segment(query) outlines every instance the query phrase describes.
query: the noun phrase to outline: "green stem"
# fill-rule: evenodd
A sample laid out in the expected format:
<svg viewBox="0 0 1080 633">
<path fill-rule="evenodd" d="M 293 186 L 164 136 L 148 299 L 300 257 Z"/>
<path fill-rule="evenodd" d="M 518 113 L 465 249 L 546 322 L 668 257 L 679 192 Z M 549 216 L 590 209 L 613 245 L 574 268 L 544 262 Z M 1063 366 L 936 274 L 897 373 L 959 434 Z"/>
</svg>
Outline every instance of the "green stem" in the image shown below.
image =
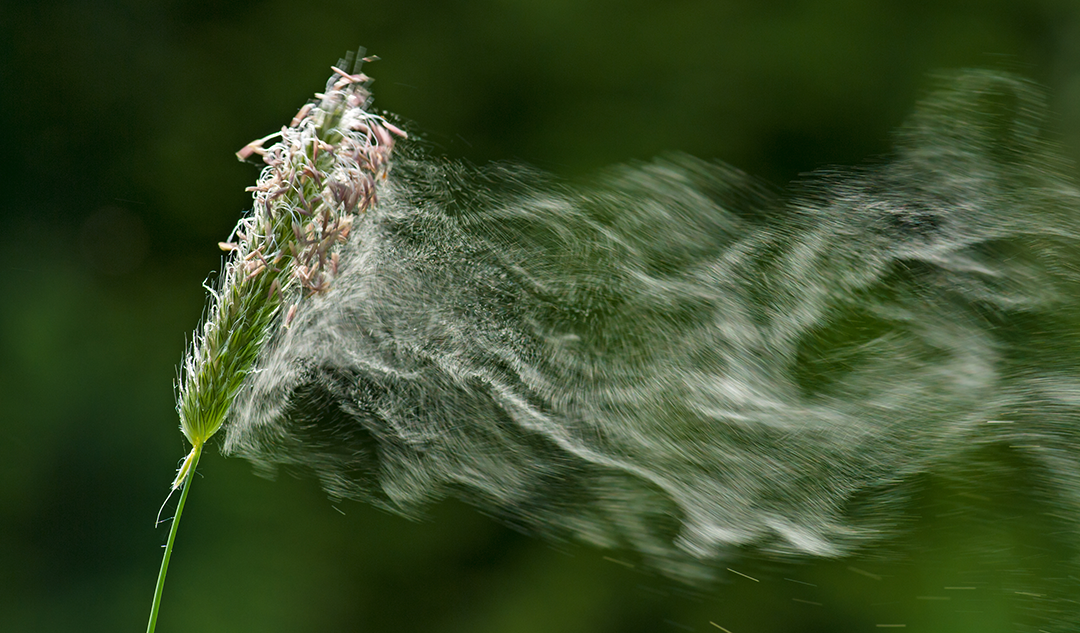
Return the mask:
<svg viewBox="0 0 1080 633">
<path fill-rule="evenodd" d="M 147 633 L 151 633 L 155 631 L 165 579 L 181 516 L 194 476 L 195 469 L 201 454 L 201 445 L 193 448 L 193 454 L 185 476 L 185 481 L 182 482 L 183 488 L 177 508 L 173 519 L 157 581 L 153 602 L 147 629 Z"/>
</svg>

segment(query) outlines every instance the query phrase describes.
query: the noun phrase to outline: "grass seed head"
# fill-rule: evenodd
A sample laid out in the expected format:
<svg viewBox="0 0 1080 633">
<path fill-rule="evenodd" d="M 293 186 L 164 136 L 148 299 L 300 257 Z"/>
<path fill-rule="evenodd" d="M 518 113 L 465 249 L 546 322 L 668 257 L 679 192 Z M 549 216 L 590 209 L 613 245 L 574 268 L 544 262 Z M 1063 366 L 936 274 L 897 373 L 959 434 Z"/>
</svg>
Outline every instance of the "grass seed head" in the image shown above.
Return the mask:
<svg viewBox="0 0 1080 633">
<path fill-rule="evenodd" d="M 254 205 L 251 214 L 240 220 L 229 239 L 218 244 L 227 253 L 224 270 L 203 323 L 197 331 L 181 370 L 177 407 L 182 431 L 196 450 L 220 429 L 245 378 L 255 364 L 264 343 L 278 327 L 289 327 L 301 302 L 329 290 L 341 264 L 338 249 L 347 240 L 356 217 L 377 204 L 378 183 L 386 178 L 395 141 L 407 134 L 371 111 L 370 78 L 355 67 L 351 73 L 341 69 L 350 65 L 343 61 L 334 67 L 325 91 L 301 108 L 289 125 L 242 148 L 236 155 L 242 161 L 258 154 L 265 164 L 256 185 L 247 189 L 253 193 Z M 173 484 L 177 488 L 188 474 L 189 455 Z"/>
</svg>

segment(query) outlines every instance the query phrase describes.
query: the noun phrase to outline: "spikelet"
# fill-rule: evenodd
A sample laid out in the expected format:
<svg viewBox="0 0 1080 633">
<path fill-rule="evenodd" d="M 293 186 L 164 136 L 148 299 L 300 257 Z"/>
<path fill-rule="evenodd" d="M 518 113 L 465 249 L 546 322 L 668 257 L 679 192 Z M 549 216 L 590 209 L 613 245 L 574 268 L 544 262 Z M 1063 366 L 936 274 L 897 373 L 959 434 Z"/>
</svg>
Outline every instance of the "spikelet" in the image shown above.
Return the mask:
<svg viewBox="0 0 1080 633">
<path fill-rule="evenodd" d="M 389 171 L 395 137 L 406 137 L 405 132 L 367 109 L 371 103 L 370 78 L 354 66 L 351 73 L 341 69 L 351 64 L 345 59 L 336 66 L 324 92 L 316 94 L 281 131 L 249 143 L 236 154 L 241 161 L 258 154 L 266 164 L 255 187 L 253 213 L 239 221 L 230 239 L 218 245 L 229 254 L 217 290 L 211 289 L 211 303 L 205 320 L 196 333 L 181 370 L 177 407 L 181 429 L 192 446 L 172 485 L 175 490 L 185 481 L 206 441 L 220 429 L 239 389 L 258 358 L 262 346 L 276 328 L 289 327 L 300 302 L 328 290 L 339 266 L 338 248 L 348 239 L 353 220 L 376 204 L 378 187 Z"/>
</svg>

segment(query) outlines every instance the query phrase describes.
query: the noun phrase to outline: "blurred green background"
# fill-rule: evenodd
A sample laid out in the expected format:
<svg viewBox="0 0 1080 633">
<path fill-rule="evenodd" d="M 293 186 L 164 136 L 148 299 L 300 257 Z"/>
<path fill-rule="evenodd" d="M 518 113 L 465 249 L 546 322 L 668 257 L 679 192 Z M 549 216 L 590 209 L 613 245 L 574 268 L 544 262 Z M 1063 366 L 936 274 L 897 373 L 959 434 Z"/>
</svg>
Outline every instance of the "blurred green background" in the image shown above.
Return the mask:
<svg viewBox="0 0 1080 633">
<path fill-rule="evenodd" d="M 0 406 L 0 631 L 139 631 L 144 627 L 167 528 L 153 522 L 185 450 L 172 401 L 177 364 L 204 305 L 203 279 L 221 264 L 217 246 L 247 207 L 257 168 L 236 162 L 233 151 L 285 124 L 312 93 L 322 88 L 332 63 L 359 44 L 383 59 L 365 69 L 375 77 L 376 106 L 400 114 L 441 154 L 473 160 L 518 159 L 574 178 L 611 163 L 677 150 L 730 163 L 779 185 L 823 164 L 852 164 L 883 151 L 934 70 L 973 66 L 1014 70 L 1050 87 L 1060 134 L 1074 153 L 1080 133 L 1080 4 L 1076 0 L 586 1 L 431 0 L 331 1 L 6 0 L 0 4 L 0 184 Z M 529 539 L 454 501 L 432 508 L 430 520 L 415 524 L 354 503 L 329 501 L 311 479 L 284 476 L 272 482 L 253 476 L 248 465 L 211 452 L 203 459 L 174 555 L 158 631 L 676 632 L 729 630 L 733 633 L 873 631 L 904 622 L 907 631 L 1035 631 L 1068 604 L 989 600 L 990 587 L 1050 576 L 1056 555 L 1039 542 L 1040 526 L 1015 527 L 1029 514 L 1015 485 L 998 482 L 1016 503 L 1001 521 L 999 508 L 957 510 L 931 493 L 916 502 L 922 513 L 911 545 L 891 558 L 776 564 L 749 558 L 730 563 L 756 582 L 724 571 L 719 585 L 691 590 L 625 564 L 622 554 Z M 934 589 L 968 582 L 973 598 L 935 601 Z"/>
</svg>

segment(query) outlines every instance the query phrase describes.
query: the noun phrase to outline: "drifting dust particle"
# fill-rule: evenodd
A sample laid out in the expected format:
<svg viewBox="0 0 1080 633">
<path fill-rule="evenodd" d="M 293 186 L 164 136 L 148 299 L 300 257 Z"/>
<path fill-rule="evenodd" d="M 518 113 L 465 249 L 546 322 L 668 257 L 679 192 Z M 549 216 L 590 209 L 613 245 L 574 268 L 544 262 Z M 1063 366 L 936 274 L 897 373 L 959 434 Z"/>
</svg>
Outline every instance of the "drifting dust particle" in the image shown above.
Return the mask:
<svg viewBox="0 0 1080 633">
<path fill-rule="evenodd" d="M 634 569 L 635 565 L 626 561 L 621 560 L 606 556 L 604 556 L 603 559 L 604 560 L 620 565 L 624 566 L 630 569 Z"/>
<path fill-rule="evenodd" d="M 730 568 L 725 568 L 730 572 L 743 577 L 751 580 L 755 582 L 760 582 L 759 580 L 748 575 L 737 571 Z"/>
<path fill-rule="evenodd" d="M 817 585 L 810 583 L 802 581 L 789 578 L 784 578 L 784 580 L 795 583 L 812 587 L 817 587 Z"/>
<path fill-rule="evenodd" d="M 882 576 L 869 572 L 853 566 L 848 566 L 847 569 L 852 572 L 872 579 L 880 582 L 883 578 Z"/>
</svg>

